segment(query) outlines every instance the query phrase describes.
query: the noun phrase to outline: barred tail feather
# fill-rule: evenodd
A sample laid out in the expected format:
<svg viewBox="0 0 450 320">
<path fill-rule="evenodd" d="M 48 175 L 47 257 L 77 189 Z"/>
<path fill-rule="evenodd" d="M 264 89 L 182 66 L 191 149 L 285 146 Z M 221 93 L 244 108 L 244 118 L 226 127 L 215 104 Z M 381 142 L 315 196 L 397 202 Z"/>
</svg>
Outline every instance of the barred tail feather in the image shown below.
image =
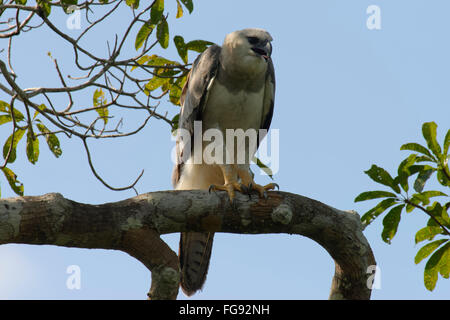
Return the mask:
<svg viewBox="0 0 450 320">
<path fill-rule="evenodd" d="M 179 254 L 179 258 L 181 273 L 181 287 L 184 293 L 188 296 L 193 295 L 196 291 L 201 289 L 205 282 L 209 265 L 213 243 L 214 233 L 182 232 L 180 237 Z M 211 184 L 223 185 L 224 181 L 220 168 L 213 166 L 185 164 L 175 170 L 182 169 L 174 174 L 174 186 L 176 190 L 192 190 L 194 189 L 207 190 Z"/>
<path fill-rule="evenodd" d="M 188 296 L 193 295 L 196 291 L 201 289 L 205 282 L 208 270 L 212 248 L 214 233 L 202 233 L 191 232 L 187 233 L 181 233 L 179 252 L 179 256 L 181 272 L 181 287 L 184 293 Z"/>
</svg>

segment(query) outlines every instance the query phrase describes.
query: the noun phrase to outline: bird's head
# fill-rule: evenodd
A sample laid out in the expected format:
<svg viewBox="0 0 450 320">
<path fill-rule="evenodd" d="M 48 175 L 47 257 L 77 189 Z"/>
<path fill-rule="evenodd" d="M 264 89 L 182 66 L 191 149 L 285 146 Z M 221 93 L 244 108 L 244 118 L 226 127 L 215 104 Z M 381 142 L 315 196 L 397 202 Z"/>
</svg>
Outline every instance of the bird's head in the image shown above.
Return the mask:
<svg viewBox="0 0 450 320">
<path fill-rule="evenodd" d="M 237 53 L 243 57 L 246 55 L 253 57 L 262 58 L 266 60 L 270 57 L 272 51 L 272 47 L 271 42 L 273 40 L 270 34 L 266 31 L 262 29 L 254 28 L 249 28 L 247 29 L 239 30 L 231 33 L 227 35 L 224 42 L 224 46 L 233 49 Z"/>
<path fill-rule="evenodd" d="M 231 33 L 226 36 L 223 45 L 224 52 L 227 58 L 232 59 L 232 64 L 239 64 L 241 69 L 253 69 L 254 72 L 261 71 L 265 71 L 266 66 L 272 52 L 272 48 L 271 41 L 273 40 L 270 34 L 266 30 L 255 28 L 249 28 L 247 29 L 239 30 Z"/>
</svg>

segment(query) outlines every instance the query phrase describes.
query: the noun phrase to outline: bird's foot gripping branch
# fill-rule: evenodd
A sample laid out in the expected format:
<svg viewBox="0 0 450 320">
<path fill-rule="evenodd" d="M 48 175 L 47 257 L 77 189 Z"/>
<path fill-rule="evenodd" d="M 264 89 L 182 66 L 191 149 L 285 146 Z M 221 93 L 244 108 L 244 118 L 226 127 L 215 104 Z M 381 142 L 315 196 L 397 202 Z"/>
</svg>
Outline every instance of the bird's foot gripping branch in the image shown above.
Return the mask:
<svg viewBox="0 0 450 320">
<path fill-rule="evenodd" d="M 143 263 L 152 273 L 151 289 L 148 295 L 152 299 L 176 299 L 178 293 L 180 274 L 177 254 L 161 239 L 159 235 L 178 232 L 222 232 L 248 234 L 283 233 L 302 235 L 314 240 L 327 250 L 335 262 L 335 270 L 329 299 L 369 299 L 371 294 L 370 280 L 374 276 L 368 272 L 376 263 L 369 244 L 363 234 L 359 216 L 355 212 L 341 211 L 317 201 L 302 196 L 284 192 L 270 192 L 267 200 L 254 197 L 249 200 L 247 195 L 236 194 L 236 208 L 231 207 L 226 192 L 209 193 L 198 189 L 197 191 L 166 191 L 147 193 L 122 201 L 97 205 L 83 204 L 67 199 L 56 193 L 34 196 L 0 199 L 0 244 L 15 243 L 40 245 L 44 244 L 68 247 L 112 249 L 126 252 Z"/>
</svg>

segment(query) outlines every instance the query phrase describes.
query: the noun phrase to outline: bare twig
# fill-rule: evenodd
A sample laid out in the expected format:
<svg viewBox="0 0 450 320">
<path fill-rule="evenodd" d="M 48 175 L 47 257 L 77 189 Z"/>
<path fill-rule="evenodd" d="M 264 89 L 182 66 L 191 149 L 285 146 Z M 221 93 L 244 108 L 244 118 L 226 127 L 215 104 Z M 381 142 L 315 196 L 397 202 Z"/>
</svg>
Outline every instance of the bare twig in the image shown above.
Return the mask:
<svg viewBox="0 0 450 320">
<path fill-rule="evenodd" d="M 108 51 L 103 57 L 88 48 L 82 41 L 100 25 L 115 14 L 125 1 L 121 0 L 114 0 L 107 3 L 100 3 L 89 0 L 77 4 L 78 8 L 85 11 L 89 25 L 75 37 L 70 36 L 57 24 L 43 13 L 38 4 L 33 6 L 17 4 L 14 0 L 9 0 L 0 6 L 5 21 L 0 23 L 5 25 L 0 32 L 0 37 L 8 39 L 7 57 L 5 61 L 0 60 L 0 70 L 5 82 L 0 83 L 0 90 L 12 97 L 12 103 L 19 101 L 26 114 L 26 124 L 23 128 L 18 125 L 15 118 L 13 122 L 13 135 L 18 129 L 29 129 L 33 139 L 44 134 L 34 133 L 32 128 L 34 119 L 47 121 L 53 128 L 48 129 L 53 133 L 64 134 L 68 137 L 76 136 L 81 139 L 85 148 L 90 168 L 99 181 L 111 190 L 135 189 L 136 184 L 142 176 L 143 171 L 133 183 L 125 187 L 116 188 L 109 185 L 96 171 L 87 142 L 87 138 L 104 139 L 130 136 L 138 133 L 147 125 L 151 118 L 162 120 L 172 127 L 173 124 L 166 111 L 156 112 L 161 99 L 168 94 L 168 90 L 162 90 L 161 94 L 146 94 L 144 85 L 155 76 L 174 78 L 185 75 L 191 64 L 175 64 L 166 66 L 148 65 L 141 65 L 135 62 L 151 51 L 158 43 L 157 39 L 146 39 L 141 49 L 132 56 L 126 56 L 122 53 L 137 25 L 148 20 L 143 16 L 148 14 L 155 1 L 151 1 L 141 10 L 132 9 L 127 23 L 120 36 L 116 34 L 113 41 L 107 41 Z M 11 52 L 12 38 L 24 31 L 33 31 L 43 26 L 48 27 L 53 35 L 57 35 L 57 39 L 73 47 L 73 64 L 81 73 L 78 77 L 66 76 L 75 82 L 67 81 L 57 59 L 52 57 L 59 81 L 56 86 L 47 86 L 21 87 L 18 83 Z M 128 131 L 122 132 L 118 130 L 124 122 L 122 118 L 118 121 L 103 121 L 102 125 L 99 121 L 106 118 L 99 116 L 94 112 L 104 108 L 143 111 L 147 113 L 144 120 Z M 99 105 L 80 105 L 77 100 L 77 94 L 84 93 L 91 88 L 101 88 L 109 97 L 107 102 Z M 88 13 L 92 11 L 90 6 L 103 5 L 106 9 L 102 16 L 94 20 Z M 178 71 L 176 76 L 161 75 L 159 71 L 162 69 Z M 68 105 L 60 106 L 57 97 L 68 97 Z M 67 4 L 60 1 L 51 2 L 51 6 L 67 8 Z M 129 67 L 139 67 L 140 71 L 130 76 L 128 72 Z M 87 119 L 81 115 L 92 113 L 96 116 Z M 8 156 L 13 152 L 11 144 Z"/>
<path fill-rule="evenodd" d="M 134 189 L 135 191 L 136 192 L 135 186 L 142 176 L 144 172 L 144 170 L 143 169 L 137 178 L 131 185 L 123 187 L 116 188 L 111 186 L 102 179 L 96 171 L 93 165 L 89 149 L 86 142 L 86 138 L 82 139 L 84 145 L 88 160 L 89 165 L 91 170 L 94 175 L 103 185 L 112 190 L 117 191 L 121 191 L 130 189 Z"/>
</svg>

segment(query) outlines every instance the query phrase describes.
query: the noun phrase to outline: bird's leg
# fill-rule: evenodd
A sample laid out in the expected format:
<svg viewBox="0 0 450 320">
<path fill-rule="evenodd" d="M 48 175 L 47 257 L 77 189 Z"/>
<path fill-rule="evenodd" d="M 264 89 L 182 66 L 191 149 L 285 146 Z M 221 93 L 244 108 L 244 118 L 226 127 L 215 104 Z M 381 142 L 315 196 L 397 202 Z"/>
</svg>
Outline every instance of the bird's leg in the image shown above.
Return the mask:
<svg viewBox="0 0 450 320">
<path fill-rule="evenodd" d="M 251 174 L 249 168 L 239 166 L 238 170 L 237 170 L 239 178 L 240 178 L 242 185 L 246 186 L 249 194 L 253 191 L 257 191 L 259 195 L 259 197 L 267 199 L 267 191 L 272 190 L 276 188 L 279 189 L 279 188 L 278 184 L 274 183 L 270 183 L 264 186 L 255 183 Z"/>
<path fill-rule="evenodd" d="M 227 191 L 231 203 L 234 203 L 235 193 L 236 190 L 243 193 L 247 193 L 246 187 L 238 182 L 238 175 L 236 165 L 232 164 L 219 164 L 223 174 L 224 180 L 224 185 L 210 185 L 209 192 L 218 190 Z"/>
</svg>

